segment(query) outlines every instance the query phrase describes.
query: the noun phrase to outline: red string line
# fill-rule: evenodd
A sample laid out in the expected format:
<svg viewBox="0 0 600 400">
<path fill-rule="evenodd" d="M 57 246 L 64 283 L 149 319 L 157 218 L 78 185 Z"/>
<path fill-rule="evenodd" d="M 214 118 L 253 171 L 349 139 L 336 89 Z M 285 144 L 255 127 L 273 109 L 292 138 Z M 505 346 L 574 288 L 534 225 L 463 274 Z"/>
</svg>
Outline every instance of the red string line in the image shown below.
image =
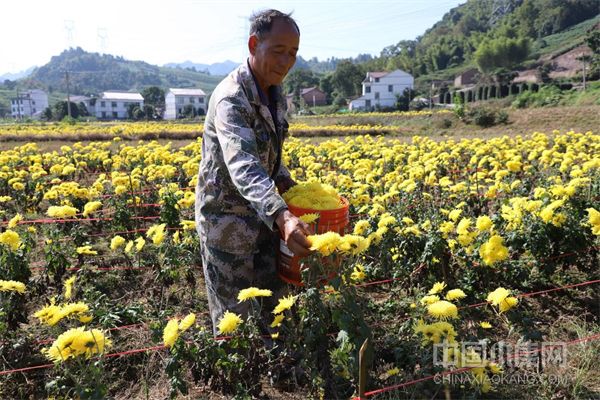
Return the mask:
<svg viewBox="0 0 600 400">
<path fill-rule="evenodd" d="M 163 345 L 154 346 L 138 349 L 129 350 L 115 353 L 106 354 L 104 357 L 116 357 L 124 355 L 133 354 L 142 352 L 158 350 L 166 348 L 167 347 Z M 0 375 L 6 375 L 18 372 L 24 372 L 32 370 L 39 369 L 50 368 L 54 366 L 54 364 L 42 364 L 44 365 L 33 366 L 20 368 L 9 370 L 0 371 Z"/>
<path fill-rule="evenodd" d="M 98 217 L 96 218 L 83 218 L 79 219 L 75 218 L 71 219 L 46 219 L 28 220 L 20 221 L 20 224 L 43 224 L 58 223 L 77 222 L 100 221 L 111 221 L 115 218 L 107 217 Z M 151 220 L 160 218 L 160 216 L 134 216 L 130 219 L 139 220 Z"/>
</svg>

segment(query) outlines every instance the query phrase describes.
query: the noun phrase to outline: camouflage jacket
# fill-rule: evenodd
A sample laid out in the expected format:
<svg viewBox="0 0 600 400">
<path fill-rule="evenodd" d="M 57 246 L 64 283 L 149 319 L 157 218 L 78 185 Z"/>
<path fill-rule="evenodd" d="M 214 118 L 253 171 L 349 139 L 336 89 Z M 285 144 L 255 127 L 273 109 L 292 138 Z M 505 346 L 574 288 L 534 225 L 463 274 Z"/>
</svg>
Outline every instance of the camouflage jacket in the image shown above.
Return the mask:
<svg viewBox="0 0 600 400">
<path fill-rule="evenodd" d="M 258 90 L 248 64 L 242 64 L 222 81 L 212 93 L 205 121 L 202 145 L 202 154 L 196 191 L 196 219 L 198 232 L 201 238 L 207 245 L 230 253 L 247 254 L 256 253 L 256 243 L 261 225 L 265 224 L 269 229 L 274 230 L 274 218 L 278 211 L 287 207 L 284 201 L 277 191 L 275 182 L 290 175 L 280 161 L 278 171 L 273 173 L 281 153 L 288 126 L 286 115 L 286 103 L 279 86 L 275 88 L 277 111 L 277 121 L 273 121 L 269 108 L 261 102 Z"/>
</svg>

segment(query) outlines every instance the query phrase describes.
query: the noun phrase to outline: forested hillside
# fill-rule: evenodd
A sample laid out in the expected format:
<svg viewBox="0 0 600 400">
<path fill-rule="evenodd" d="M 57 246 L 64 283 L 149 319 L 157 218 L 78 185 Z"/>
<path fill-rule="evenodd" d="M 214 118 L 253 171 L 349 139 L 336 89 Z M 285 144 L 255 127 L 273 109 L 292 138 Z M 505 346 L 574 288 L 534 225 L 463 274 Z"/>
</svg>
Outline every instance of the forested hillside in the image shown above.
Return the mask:
<svg viewBox="0 0 600 400">
<path fill-rule="evenodd" d="M 372 62 L 386 69 L 401 68 L 417 76 L 459 66 L 471 62 L 478 47 L 486 42 L 504 40 L 526 40 L 532 45 L 542 38 L 565 30 L 572 26 L 596 16 L 600 13 L 600 3 L 596 0 L 471 0 L 449 11 L 440 21 L 415 40 L 404 40 L 383 49 L 378 60 Z"/>
<path fill-rule="evenodd" d="M 172 87 L 198 87 L 210 92 L 220 80 L 220 77 L 190 70 L 160 67 L 152 65 L 142 61 L 132 61 L 126 60 L 122 57 L 95 53 L 89 53 L 80 48 L 66 50 L 58 56 L 53 56 L 49 63 L 35 70 L 23 83 L 26 87 L 40 87 L 52 92 L 56 91 L 65 93 L 67 89 L 66 72 L 69 72 L 69 91 L 74 94 L 95 94 L 108 90 L 140 90 L 147 86 Z"/>
</svg>

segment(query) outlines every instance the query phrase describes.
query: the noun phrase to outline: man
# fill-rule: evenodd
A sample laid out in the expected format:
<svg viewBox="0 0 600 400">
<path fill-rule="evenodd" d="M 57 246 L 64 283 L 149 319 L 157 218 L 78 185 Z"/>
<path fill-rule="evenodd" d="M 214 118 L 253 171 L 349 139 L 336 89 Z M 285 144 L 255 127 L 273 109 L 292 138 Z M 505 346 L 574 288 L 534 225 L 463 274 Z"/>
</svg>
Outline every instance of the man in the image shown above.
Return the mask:
<svg viewBox="0 0 600 400">
<path fill-rule="evenodd" d="M 280 235 L 292 252 L 300 256 L 309 255 L 308 226 L 288 211 L 285 203 L 280 194 L 295 184 L 281 160 L 282 148 L 288 125 L 285 119 L 286 105 L 280 85 L 295 62 L 299 44 L 299 28 L 290 16 L 275 10 L 267 10 L 252 16 L 248 46 L 250 55 L 247 61 L 227 76 L 216 88 L 211 96 L 205 122 L 198 182 L 196 189 L 196 222 L 201 241 L 202 259 L 210 312 L 215 336 L 218 332 L 217 325 L 224 312 L 229 311 L 246 315 L 249 306 L 246 302 L 238 303 L 237 296 L 239 290 L 252 286 L 273 291 L 273 296 L 264 300 L 265 316 L 270 313 L 280 296 L 286 293 L 286 287 L 276 274 L 276 258 Z"/>
</svg>

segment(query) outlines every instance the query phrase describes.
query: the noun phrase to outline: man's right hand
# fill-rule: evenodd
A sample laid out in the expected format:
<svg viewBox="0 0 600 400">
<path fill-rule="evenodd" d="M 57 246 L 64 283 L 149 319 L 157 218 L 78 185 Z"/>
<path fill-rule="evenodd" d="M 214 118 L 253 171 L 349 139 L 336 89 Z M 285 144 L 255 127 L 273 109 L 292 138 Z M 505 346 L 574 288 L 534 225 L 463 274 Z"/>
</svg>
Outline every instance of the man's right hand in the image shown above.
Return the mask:
<svg viewBox="0 0 600 400">
<path fill-rule="evenodd" d="M 288 210 L 284 210 L 278 214 L 275 221 L 289 250 L 299 257 L 305 257 L 313 252 L 310 250 L 311 244 L 306 237 L 311 234 L 309 229 L 309 225 L 302 221 Z"/>
</svg>

